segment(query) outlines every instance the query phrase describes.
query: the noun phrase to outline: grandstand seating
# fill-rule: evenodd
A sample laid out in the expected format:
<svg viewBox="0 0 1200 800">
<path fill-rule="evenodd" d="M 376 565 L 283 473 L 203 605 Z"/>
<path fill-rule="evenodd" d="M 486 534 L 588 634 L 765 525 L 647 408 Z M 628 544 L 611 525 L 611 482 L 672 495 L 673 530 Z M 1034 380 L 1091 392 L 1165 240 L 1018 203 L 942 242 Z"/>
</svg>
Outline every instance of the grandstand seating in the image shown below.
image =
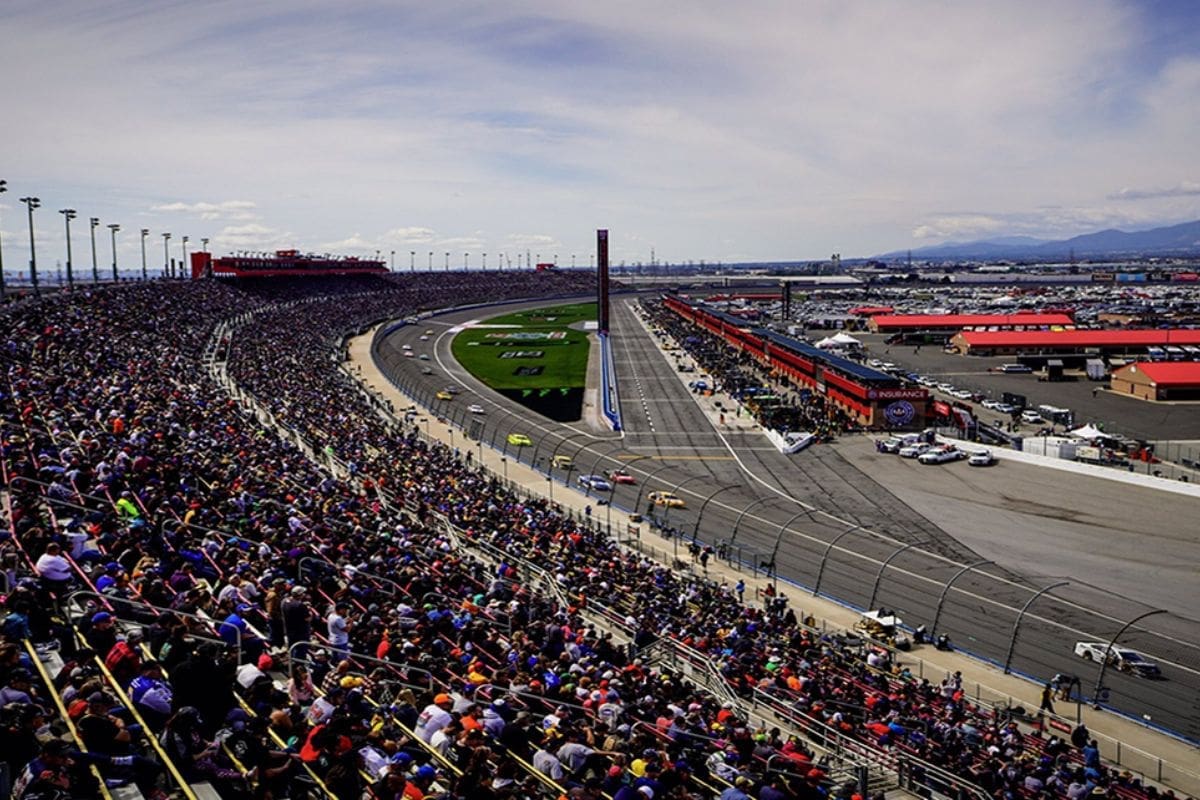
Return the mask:
<svg viewBox="0 0 1200 800">
<path fill-rule="evenodd" d="M 764 797 L 850 797 L 862 790 L 841 767 L 877 763 L 948 793 L 1076 797 L 1080 790 L 1135 800 L 1158 792 L 1084 757 L 1081 746 L 1025 736 L 954 691 L 868 668 L 859 651 L 805 628 L 784 604 L 749 608 L 727 587 L 680 573 L 627 550 L 542 498 L 517 494 L 446 447 L 423 439 L 414 426 L 381 417 L 361 388 L 329 358 L 344 333 L 447 304 L 580 294 L 590 290 L 591 275 L 562 272 L 480 274 L 141 284 L 42 299 L 5 309 L 2 468 L 7 577 L 5 639 L 22 642 L 15 664 L 64 661 L 26 705 L 53 704 L 84 760 L 110 781 L 132 780 L 145 796 L 294 796 L 619 797 L 646 785 L 658 797 L 713 797 L 739 783 Z M 71 700 L 85 702 L 97 692 L 135 726 L 130 764 L 97 754 L 73 726 Z M 71 576 L 56 582 L 44 554 L 57 543 Z M 209 370 L 219 357 L 222 374 L 254 402 L 232 398 Z M 350 621 L 348 647 L 334 643 L 339 603 Z M 18 775 L 34 753 L 15 749 L 4 756 Z M 173 698 L 170 713 L 155 716 L 151 690 Z M 71 793 L 89 794 L 85 774 L 71 774 Z M 454 736 L 435 735 L 431 727 L 448 717 Z M 296 685 L 300 665 L 311 673 L 312 689 Z M 16 665 L 2 662 L 0 676 L 7 688 Z"/>
</svg>

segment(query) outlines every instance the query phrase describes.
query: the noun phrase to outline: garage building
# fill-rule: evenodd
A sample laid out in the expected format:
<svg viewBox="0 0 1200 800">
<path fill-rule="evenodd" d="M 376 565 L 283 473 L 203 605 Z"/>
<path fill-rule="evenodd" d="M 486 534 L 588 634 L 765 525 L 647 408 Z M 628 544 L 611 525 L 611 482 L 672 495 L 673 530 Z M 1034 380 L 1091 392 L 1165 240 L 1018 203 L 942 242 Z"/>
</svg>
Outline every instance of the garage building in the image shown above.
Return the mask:
<svg viewBox="0 0 1200 800">
<path fill-rule="evenodd" d="M 1130 330 L 995 331 L 964 331 L 951 338 L 951 346 L 958 352 L 965 355 L 1089 355 L 1093 357 L 1103 355 L 1144 355 L 1149 347 L 1200 345 L 1200 329 L 1136 329 Z"/>
<path fill-rule="evenodd" d="M 1114 394 L 1131 395 L 1145 400 L 1159 401 L 1200 400 L 1200 362 L 1136 362 L 1114 371 L 1111 380 L 1111 388 Z"/>
<path fill-rule="evenodd" d="M 868 328 L 873 332 L 883 333 L 926 332 L 954 332 L 971 328 L 992 328 L 1000 330 L 1036 330 L 1053 326 L 1072 326 L 1074 322 L 1071 316 L 1061 313 L 1018 313 L 1016 314 L 887 314 L 872 316 Z"/>
</svg>

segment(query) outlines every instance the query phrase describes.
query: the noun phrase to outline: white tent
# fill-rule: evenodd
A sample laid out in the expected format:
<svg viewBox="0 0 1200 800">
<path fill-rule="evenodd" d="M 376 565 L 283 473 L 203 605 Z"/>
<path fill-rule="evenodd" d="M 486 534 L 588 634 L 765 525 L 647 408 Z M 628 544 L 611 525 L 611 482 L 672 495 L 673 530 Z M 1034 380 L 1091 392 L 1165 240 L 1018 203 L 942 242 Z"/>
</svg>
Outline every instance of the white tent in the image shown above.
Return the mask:
<svg viewBox="0 0 1200 800">
<path fill-rule="evenodd" d="M 839 332 L 832 337 L 832 339 L 838 346 L 860 346 L 861 342 L 848 334 L 843 332 Z"/>
<path fill-rule="evenodd" d="M 841 346 L 835 337 L 827 337 L 816 342 L 815 347 L 822 349 L 829 349 Z"/>
<path fill-rule="evenodd" d="M 1070 431 L 1069 434 L 1073 437 L 1091 440 L 1105 435 L 1103 431 L 1090 424 L 1088 424 Z"/>
</svg>

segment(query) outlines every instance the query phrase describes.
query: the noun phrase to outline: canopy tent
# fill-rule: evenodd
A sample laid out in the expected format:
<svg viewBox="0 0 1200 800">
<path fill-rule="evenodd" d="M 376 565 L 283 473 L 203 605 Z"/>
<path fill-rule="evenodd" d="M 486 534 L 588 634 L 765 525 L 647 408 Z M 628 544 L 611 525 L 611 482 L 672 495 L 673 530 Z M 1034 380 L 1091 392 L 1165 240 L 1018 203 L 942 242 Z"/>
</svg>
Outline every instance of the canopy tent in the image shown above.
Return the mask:
<svg viewBox="0 0 1200 800">
<path fill-rule="evenodd" d="M 815 343 L 815 347 L 822 349 L 829 349 L 836 348 L 840 346 L 834 337 L 828 337 L 822 339 Z"/>
<path fill-rule="evenodd" d="M 1079 428 L 1069 431 L 1069 436 L 1091 440 L 1106 435 L 1103 431 L 1090 424 L 1088 424 Z"/>
<path fill-rule="evenodd" d="M 860 346 L 861 342 L 852 336 L 844 332 L 837 332 L 831 339 L 840 346 Z"/>
</svg>

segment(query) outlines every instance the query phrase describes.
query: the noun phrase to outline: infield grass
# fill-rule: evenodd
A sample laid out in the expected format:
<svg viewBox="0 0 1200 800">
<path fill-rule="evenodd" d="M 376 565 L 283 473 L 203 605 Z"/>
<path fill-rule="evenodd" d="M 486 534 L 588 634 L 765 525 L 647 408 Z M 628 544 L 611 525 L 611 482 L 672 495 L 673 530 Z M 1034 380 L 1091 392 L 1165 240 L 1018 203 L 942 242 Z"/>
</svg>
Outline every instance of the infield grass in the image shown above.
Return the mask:
<svg viewBox="0 0 1200 800">
<path fill-rule="evenodd" d="M 454 358 L 474 376 L 493 389 L 504 391 L 581 389 L 585 387 L 589 345 L 588 332 L 569 328 L 572 324 L 596 318 L 596 303 L 584 303 L 541 308 L 502 315 L 485 320 L 484 324 L 510 327 L 472 328 L 457 334 L 451 345 Z M 522 370 L 529 372 L 540 368 L 539 374 L 517 374 Z"/>
</svg>

